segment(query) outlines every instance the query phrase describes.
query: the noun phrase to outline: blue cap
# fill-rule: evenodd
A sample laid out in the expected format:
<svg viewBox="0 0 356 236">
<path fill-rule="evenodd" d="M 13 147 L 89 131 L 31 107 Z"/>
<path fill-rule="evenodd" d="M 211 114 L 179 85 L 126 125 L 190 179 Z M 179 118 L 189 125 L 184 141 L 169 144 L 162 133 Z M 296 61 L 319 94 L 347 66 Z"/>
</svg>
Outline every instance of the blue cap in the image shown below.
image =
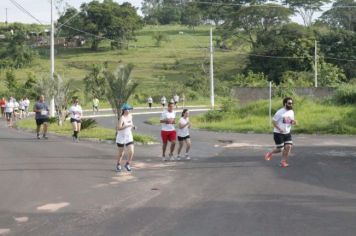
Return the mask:
<svg viewBox="0 0 356 236">
<path fill-rule="evenodd" d="M 131 110 L 134 108 L 132 107 L 126 103 L 122 105 L 124 106 L 121 107 L 122 110 Z"/>
</svg>

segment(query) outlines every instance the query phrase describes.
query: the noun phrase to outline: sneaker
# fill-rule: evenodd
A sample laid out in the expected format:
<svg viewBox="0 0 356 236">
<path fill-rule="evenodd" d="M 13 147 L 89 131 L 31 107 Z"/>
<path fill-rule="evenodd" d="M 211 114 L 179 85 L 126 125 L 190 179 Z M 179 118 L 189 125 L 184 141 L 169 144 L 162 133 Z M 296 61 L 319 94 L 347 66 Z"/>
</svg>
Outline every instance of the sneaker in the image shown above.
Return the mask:
<svg viewBox="0 0 356 236">
<path fill-rule="evenodd" d="M 120 164 L 117 164 L 116 167 L 116 172 L 121 172 L 122 168 Z"/>
<path fill-rule="evenodd" d="M 42 138 L 44 139 L 48 139 L 49 138 L 45 135 L 44 134 Z"/>
<path fill-rule="evenodd" d="M 283 159 L 280 163 L 280 167 L 283 167 L 284 168 L 289 166 L 290 165 L 286 162 L 288 161 L 283 161 Z"/>
<path fill-rule="evenodd" d="M 76 139 L 74 135 L 72 135 L 72 141 L 75 142 L 75 138 Z"/>
<path fill-rule="evenodd" d="M 170 155 L 169 153 L 170 161 L 175 161 L 175 159 L 172 153 Z"/>
<path fill-rule="evenodd" d="M 179 162 L 181 159 L 180 154 L 179 156 L 178 154 L 176 158 Z"/>
<path fill-rule="evenodd" d="M 272 158 L 272 152 L 268 152 L 264 155 L 266 156 L 264 157 L 266 161 L 270 161 Z"/>
<path fill-rule="evenodd" d="M 167 160 L 165 156 L 163 156 L 162 159 L 162 161 L 166 162 Z"/>
<path fill-rule="evenodd" d="M 186 160 L 190 160 L 191 159 L 189 155 L 190 154 L 185 154 L 185 156 Z"/>
<path fill-rule="evenodd" d="M 37 135 L 37 139 L 40 139 L 40 135 Z"/>
<path fill-rule="evenodd" d="M 127 171 L 131 172 L 131 168 L 128 162 L 127 164 L 126 162 L 125 166 L 124 166 Z"/>
</svg>

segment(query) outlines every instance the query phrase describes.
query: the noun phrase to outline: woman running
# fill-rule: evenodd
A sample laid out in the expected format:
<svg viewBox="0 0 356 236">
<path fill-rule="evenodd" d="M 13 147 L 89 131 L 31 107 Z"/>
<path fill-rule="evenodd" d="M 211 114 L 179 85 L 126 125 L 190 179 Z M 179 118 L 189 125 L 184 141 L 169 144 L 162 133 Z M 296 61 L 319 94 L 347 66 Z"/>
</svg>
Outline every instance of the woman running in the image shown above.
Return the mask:
<svg viewBox="0 0 356 236">
<path fill-rule="evenodd" d="M 81 107 L 77 98 L 76 97 L 73 101 L 73 103 L 69 110 L 70 117 L 70 121 L 72 125 L 73 131 L 73 136 L 72 134 L 73 141 L 78 142 L 78 135 L 80 131 L 81 127 L 81 119 L 83 112 Z"/>
<path fill-rule="evenodd" d="M 181 152 L 184 142 L 186 145 L 185 158 L 188 160 L 190 160 L 189 151 L 191 147 L 191 142 L 189 132 L 190 127 L 191 129 L 191 124 L 189 121 L 189 113 L 188 109 L 184 109 L 182 113 L 182 116 L 179 121 L 177 133 L 179 144 L 178 151 L 177 160 L 181 160 L 180 153 Z"/>
<path fill-rule="evenodd" d="M 126 146 L 128 156 L 126 164 L 124 166 L 127 171 L 131 172 L 131 169 L 130 164 L 133 158 L 134 150 L 134 145 L 132 132 L 132 128 L 135 129 L 135 127 L 132 120 L 132 116 L 129 111 L 133 108 L 127 104 L 124 104 L 121 109 L 122 111 L 121 116 L 118 121 L 117 126 L 117 132 L 116 141 L 118 148 L 118 154 L 116 167 L 116 171 L 119 172 L 122 170 L 121 163 L 122 159 L 124 155 L 124 150 Z"/>
</svg>

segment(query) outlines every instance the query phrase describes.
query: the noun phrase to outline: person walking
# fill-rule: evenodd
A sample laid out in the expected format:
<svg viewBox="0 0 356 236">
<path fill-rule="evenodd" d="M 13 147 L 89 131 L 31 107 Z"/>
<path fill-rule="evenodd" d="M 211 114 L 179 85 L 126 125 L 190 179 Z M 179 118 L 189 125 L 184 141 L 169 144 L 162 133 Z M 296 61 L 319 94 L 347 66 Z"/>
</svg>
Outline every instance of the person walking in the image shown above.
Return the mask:
<svg viewBox="0 0 356 236">
<path fill-rule="evenodd" d="M 165 96 L 162 96 L 161 99 L 161 104 L 163 108 L 164 108 L 167 101 Z"/>
<path fill-rule="evenodd" d="M 152 107 L 153 100 L 151 96 L 149 96 L 149 98 L 147 100 L 149 107 L 150 110 Z"/>
<path fill-rule="evenodd" d="M 98 110 L 99 108 L 99 100 L 95 95 L 92 101 L 93 113 L 96 114 L 94 113 L 100 111 Z"/>
<path fill-rule="evenodd" d="M 184 143 L 186 144 L 185 156 L 186 160 L 190 160 L 189 151 L 191 147 L 191 142 L 190 138 L 189 129 L 191 128 L 191 124 L 189 120 L 189 113 L 188 109 L 184 109 L 182 112 L 182 114 L 178 124 L 177 134 L 179 143 L 178 151 L 177 156 L 177 160 L 180 160 L 181 158 L 180 154 Z"/>
<path fill-rule="evenodd" d="M 116 171 L 120 173 L 122 169 L 121 164 L 124 154 L 125 147 L 126 147 L 127 153 L 127 160 L 124 166 L 125 169 L 130 172 L 132 171 L 131 166 L 130 166 L 133 158 L 134 152 L 134 144 L 132 132 L 132 129 L 135 129 L 132 118 L 132 114 L 130 114 L 130 110 L 134 109 L 129 105 L 125 103 L 121 108 L 122 112 L 117 124 L 116 131 L 117 129 L 116 142 L 116 143 L 118 147 L 118 154 L 117 158 Z"/>
<path fill-rule="evenodd" d="M 72 105 L 68 111 L 70 116 L 70 121 L 72 125 L 73 131 L 73 136 L 72 134 L 73 141 L 78 142 L 78 135 L 80 131 L 81 127 L 81 118 L 83 114 L 83 112 L 82 108 L 79 104 L 79 100 L 76 98 L 74 98 L 73 101 Z"/>
<path fill-rule="evenodd" d="M 283 107 L 278 110 L 275 114 L 272 120 L 272 123 L 274 127 L 273 133 L 274 139 L 276 146 L 276 148 L 269 152 L 265 153 L 265 160 L 269 162 L 272 158 L 273 154 L 282 152 L 282 158 L 280 164 L 281 167 L 289 167 L 288 161 L 288 157 L 293 145 L 291 130 L 292 125 L 296 125 L 297 123 L 294 116 L 293 105 L 293 100 L 290 96 L 283 99 Z"/>
<path fill-rule="evenodd" d="M 41 136 L 45 139 L 48 139 L 47 134 L 49 118 L 49 110 L 48 106 L 45 101 L 44 95 L 40 95 L 38 101 L 35 103 L 33 111 L 35 112 L 35 118 L 37 127 L 36 128 L 37 135 L 37 139 L 40 139 L 40 130 L 42 124 L 43 126 L 43 136 Z"/>
<path fill-rule="evenodd" d="M 179 96 L 176 94 L 173 96 L 174 104 L 176 107 L 177 109 L 178 107 L 178 105 L 177 105 L 179 101 Z"/>
<path fill-rule="evenodd" d="M 171 161 L 175 160 L 174 159 L 173 154 L 176 142 L 176 137 L 175 122 L 176 114 L 174 110 L 174 103 L 170 102 L 168 105 L 168 109 L 163 111 L 160 118 L 161 128 L 162 149 L 162 159 L 163 161 L 167 161 L 166 157 L 165 157 L 168 141 L 171 143 L 170 148 L 169 156 Z"/>
<path fill-rule="evenodd" d="M 7 102 L 6 101 L 4 112 L 5 110 L 5 119 L 6 117 L 7 125 L 8 127 L 12 127 L 13 123 L 14 106 L 14 98 L 12 97 L 11 96 Z"/>
<path fill-rule="evenodd" d="M 28 117 L 29 114 L 30 100 L 26 97 L 24 100 L 25 113 L 25 117 Z"/>
<path fill-rule="evenodd" d="M 5 110 L 6 102 L 7 102 L 4 96 L 0 101 L 0 105 L 1 113 L 0 117 L 5 117 Z"/>
</svg>

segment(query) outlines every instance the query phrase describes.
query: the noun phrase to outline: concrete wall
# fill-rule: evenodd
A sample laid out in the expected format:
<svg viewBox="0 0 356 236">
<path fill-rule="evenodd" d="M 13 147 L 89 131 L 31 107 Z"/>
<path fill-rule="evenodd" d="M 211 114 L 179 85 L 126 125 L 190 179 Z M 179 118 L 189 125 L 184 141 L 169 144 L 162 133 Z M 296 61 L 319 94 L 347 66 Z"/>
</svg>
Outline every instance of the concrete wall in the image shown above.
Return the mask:
<svg viewBox="0 0 356 236">
<path fill-rule="evenodd" d="M 238 87 L 234 87 L 232 90 L 232 96 L 238 99 L 242 105 L 243 104 L 262 99 L 268 99 L 269 97 L 269 88 L 256 88 Z M 334 94 L 335 89 L 333 88 L 325 88 L 319 87 L 321 88 L 295 88 L 295 93 L 299 95 L 300 96 L 309 96 L 318 99 L 326 98 Z M 274 94 L 273 88 L 272 87 L 272 97 Z"/>
</svg>

